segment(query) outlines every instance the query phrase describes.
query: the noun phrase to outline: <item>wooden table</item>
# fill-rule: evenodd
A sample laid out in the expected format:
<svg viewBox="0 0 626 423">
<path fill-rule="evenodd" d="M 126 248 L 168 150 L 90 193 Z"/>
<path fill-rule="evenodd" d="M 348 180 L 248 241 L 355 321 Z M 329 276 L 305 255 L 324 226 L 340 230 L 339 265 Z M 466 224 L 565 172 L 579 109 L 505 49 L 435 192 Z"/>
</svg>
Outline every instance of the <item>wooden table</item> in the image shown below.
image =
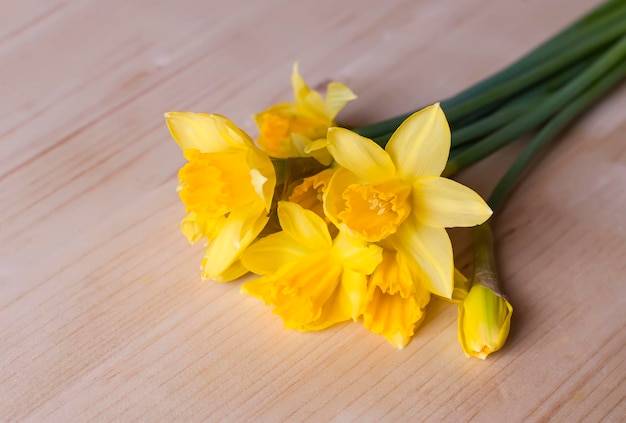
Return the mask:
<svg viewBox="0 0 626 423">
<path fill-rule="evenodd" d="M 403 0 L 331 1 L 107 1 L 27 0 L 4 2 L 0 19 L 0 241 L 0 420 L 5 421 L 451 421 L 623 421 L 626 417 L 626 296 L 623 291 L 626 278 L 626 88 L 623 84 L 574 126 L 524 180 L 495 223 L 501 274 L 516 310 L 507 347 L 483 361 L 464 357 L 457 342 L 456 306 L 435 300 L 415 339 L 402 351 L 356 324 L 341 325 L 315 334 L 284 330 L 281 321 L 257 300 L 239 293 L 240 282 L 221 284 L 200 281 L 198 266 L 203 252 L 201 245 L 190 247 L 178 229 L 184 211 L 176 193 L 177 170 L 185 161 L 164 124 L 164 111 L 189 110 L 224 114 L 253 134 L 251 116 L 273 102 L 290 100 L 290 65 L 298 59 L 303 77 L 315 87 L 332 79 L 347 83 L 360 97 L 339 116 L 342 122 L 358 126 L 443 99 L 503 67 L 600 2 L 596 0 L 497 1 L 467 0 L 456 2 Z M 524 144 L 523 140 L 458 177 L 485 195 Z M 467 231 L 453 231 L 458 266 L 467 269 L 470 259 Z"/>
</svg>

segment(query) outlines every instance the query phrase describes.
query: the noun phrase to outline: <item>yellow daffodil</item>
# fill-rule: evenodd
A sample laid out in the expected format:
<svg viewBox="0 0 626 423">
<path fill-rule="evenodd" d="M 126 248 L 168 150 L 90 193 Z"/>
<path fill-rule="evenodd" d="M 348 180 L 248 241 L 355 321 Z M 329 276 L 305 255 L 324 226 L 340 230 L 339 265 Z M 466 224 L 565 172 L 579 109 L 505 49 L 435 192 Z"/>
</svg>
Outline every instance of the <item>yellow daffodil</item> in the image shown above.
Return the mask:
<svg viewBox="0 0 626 423">
<path fill-rule="evenodd" d="M 368 298 L 363 310 L 363 322 L 365 327 L 374 333 L 382 335 L 397 348 L 403 348 L 410 340 L 414 333 L 415 329 L 424 316 L 424 309 L 430 298 L 430 292 L 418 284 L 413 283 L 408 266 L 396 252 L 386 249 L 383 254 L 383 259 L 369 278 L 368 285 Z"/>
<path fill-rule="evenodd" d="M 259 146 L 271 156 L 279 158 L 313 156 L 322 163 L 329 164 L 331 159 L 327 151 L 323 148 L 310 149 L 312 142 L 321 138 L 325 138 L 328 128 L 335 125 L 334 119 L 346 103 L 357 98 L 348 87 L 338 82 L 329 82 L 326 96 L 324 100 L 320 93 L 308 87 L 299 73 L 297 63 L 293 67 L 291 79 L 294 95 L 294 102 L 277 104 L 254 116 L 255 121 L 260 132 L 257 142 Z"/>
<path fill-rule="evenodd" d="M 458 336 L 463 350 L 467 356 L 472 356 L 484 359 L 491 353 L 499 350 L 504 344 L 509 333 L 511 316 L 513 310 L 511 304 L 502 296 L 485 286 L 476 284 L 472 286 L 465 300 L 459 305 L 458 324 Z"/>
<path fill-rule="evenodd" d="M 412 278 L 420 281 L 432 293 L 448 298 L 452 296 L 454 271 L 452 249 L 445 227 L 473 226 L 484 222 L 491 214 L 490 208 L 474 191 L 454 181 L 440 177 L 447 161 L 450 147 L 450 130 L 444 113 L 436 103 L 410 116 L 393 134 L 384 150 L 372 141 L 346 129 L 333 127 L 328 131 L 327 148 L 341 168 L 333 175 L 324 198 L 325 213 L 338 228 L 357 238 L 372 242 L 388 239 L 398 253 L 409 259 Z"/>
<path fill-rule="evenodd" d="M 242 285 L 242 292 L 258 297 L 273 307 L 273 312 L 283 319 L 285 327 L 300 330 L 318 330 L 349 319 L 357 319 L 361 313 L 367 294 L 367 275 L 372 273 L 382 259 L 382 248 L 340 234 L 333 240 L 323 219 L 314 213 L 294 203 L 280 201 L 278 205 L 278 217 L 283 231 L 269 235 L 252 244 L 242 255 L 242 263 L 248 270 L 263 276 Z"/>
<path fill-rule="evenodd" d="M 238 261 L 241 252 L 256 238 L 267 222 L 276 180 L 273 166 L 269 158 L 255 146 L 251 138 L 226 118 L 218 115 L 198 114 L 187 112 L 173 112 L 165 114 L 167 124 L 172 136 L 181 148 L 188 162 L 179 170 L 179 194 L 188 214 L 182 221 L 181 229 L 192 244 L 202 238 L 209 240 L 203 263 L 203 278 L 221 280 L 232 280 L 247 272 Z"/>
</svg>

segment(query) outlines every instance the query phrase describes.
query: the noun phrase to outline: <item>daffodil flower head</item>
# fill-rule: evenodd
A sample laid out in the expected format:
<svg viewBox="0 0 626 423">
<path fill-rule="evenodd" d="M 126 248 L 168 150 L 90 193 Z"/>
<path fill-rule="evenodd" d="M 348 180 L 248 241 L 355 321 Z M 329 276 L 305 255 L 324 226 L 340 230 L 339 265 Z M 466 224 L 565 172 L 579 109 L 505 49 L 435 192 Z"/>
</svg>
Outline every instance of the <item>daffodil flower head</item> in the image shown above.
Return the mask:
<svg viewBox="0 0 626 423">
<path fill-rule="evenodd" d="M 474 284 L 465 299 L 459 306 L 458 323 L 458 336 L 463 350 L 467 356 L 472 356 L 484 359 L 490 354 L 500 349 L 505 343 L 509 332 L 512 313 L 513 309 L 508 300 L 488 287 L 478 284 Z"/>
<path fill-rule="evenodd" d="M 381 334 L 396 347 L 400 349 L 407 345 L 413 335 L 416 328 L 424 316 L 424 310 L 430 299 L 430 292 L 421 285 L 414 283 L 407 265 L 395 251 L 389 250 L 384 250 L 383 259 L 369 278 L 368 285 L 368 297 L 363 312 L 363 322 L 365 327 L 375 334 Z"/>
<path fill-rule="evenodd" d="M 452 296 L 454 268 L 451 243 L 445 227 L 474 226 L 483 222 L 493 213 L 478 194 L 463 185 L 440 176 L 446 164 L 450 148 L 450 130 L 442 109 L 436 104 L 411 115 L 401 124 L 392 136 L 384 150 L 372 141 L 346 129 L 330 127 L 327 138 L 327 149 L 341 168 L 333 175 L 324 198 L 324 212 L 338 228 L 354 237 L 371 242 L 376 242 L 387 239 L 400 254 L 409 258 L 412 277 L 419 280 L 433 293 L 448 298 Z"/>
<path fill-rule="evenodd" d="M 324 100 L 320 93 L 308 87 L 301 76 L 296 62 L 293 67 L 291 79 L 294 95 L 294 102 L 277 104 L 254 116 L 255 121 L 260 132 L 257 142 L 260 147 L 271 156 L 279 158 L 296 157 L 314 157 L 322 163 L 326 165 L 330 164 L 331 158 L 322 146 L 313 146 L 314 141 L 325 138 L 328 128 L 336 125 L 334 119 L 347 102 L 357 98 L 348 87 L 338 82 L 329 82 L 326 96 Z"/>
<path fill-rule="evenodd" d="M 237 260 L 241 253 L 257 236 L 266 224 L 276 182 L 275 172 L 269 157 L 256 147 L 250 137 L 225 117 L 218 115 L 199 114 L 188 112 L 173 112 L 164 114 L 171 134 L 183 151 L 184 156 L 188 161 L 179 171 L 179 195 L 186 208 L 187 215 L 182 221 L 181 230 L 192 244 L 203 238 L 207 239 L 208 243 L 203 265 L 203 279 L 232 280 L 247 272 Z"/>
<path fill-rule="evenodd" d="M 371 274 L 382 259 L 382 248 L 341 234 L 332 239 L 326 224 L 321 217 L 295 203 L 281 201 L 278 205 L 278 216 L 283 231 L 269 235 L 255 242 L 242 255 L 242 263 L 247 269 L 262 276 L 243 284 L 242 292 L 258 297 L 273 308 L 273 312 L 283 319 L 285 327 L 306 331 L 323 329 L 336 323 L 359 318 L 367 295 L 367 275 Z"/>
</svg>

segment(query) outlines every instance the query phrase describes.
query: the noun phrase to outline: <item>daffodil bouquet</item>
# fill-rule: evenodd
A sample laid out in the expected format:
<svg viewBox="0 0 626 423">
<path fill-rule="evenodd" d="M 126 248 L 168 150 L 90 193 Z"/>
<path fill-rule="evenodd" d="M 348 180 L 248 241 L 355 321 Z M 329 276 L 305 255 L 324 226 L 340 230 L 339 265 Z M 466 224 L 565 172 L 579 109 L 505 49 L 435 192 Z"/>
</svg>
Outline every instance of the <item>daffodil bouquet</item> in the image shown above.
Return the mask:
<svg viewBox="0 0 626 423">
<path fill-rule="evenodd" d="M 409 342 L 421 320 L 432 294 L 459 303 L 459 339 L 466 355 L 483 358 L 502 347 L 509 332 L 512 307 L 502 292 L 496 275 L 492 234 L 488 223 L 493 210 L 498 210 L 514 181 L 538 151 L 606 91 L 621 81 L 626 73 L 626 1 L 609 1 L 506 69 L 454 97 L 396 118 L 353 130 L 340 127 L 335 120 L 340 110 L 357 96 L 344 84 L 331 81 L 324 96 L 307 85 L 295 64 L 291 75 L 294 101 L 275 105 L 254 116 L 259 132 L 256 142 L 227 118 L 219 115 L 185 112 L 166 112 L 167 127 L 188 161 L 179 171 L 179 194 L 187 213 L 180 228 L 191 244 L 204 239 L 207 248 L 202 264 L 202 278 L 230 282 L 249 273 L 257 275 L 241 284 L 241 291 L 263 300 L 282 319 L 286 328 L 305 331 L 320 330 L 345 321 L 358 321 L 400 349 Z M 539 130 L 487 200 L 449 177 L 528 132 Z M 469 280 L 454 268 L 452 245 L 446 227 L 475 227 L 474 272 Z"/>
</svg>

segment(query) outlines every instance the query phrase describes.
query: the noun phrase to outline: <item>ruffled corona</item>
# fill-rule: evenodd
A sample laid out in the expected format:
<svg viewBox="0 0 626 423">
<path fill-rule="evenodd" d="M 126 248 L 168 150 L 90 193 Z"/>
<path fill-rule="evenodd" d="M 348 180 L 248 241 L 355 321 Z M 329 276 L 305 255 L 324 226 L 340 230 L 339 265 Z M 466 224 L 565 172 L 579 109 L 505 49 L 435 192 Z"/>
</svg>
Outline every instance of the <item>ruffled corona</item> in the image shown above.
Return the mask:
<svg viewBox="0 0 626 423">
<path fill-rule="evenodd" d="M 368 284 L 368 299 L 364 307 L 363 316 L 364 326 L 372 332 L 383 336 L 397 348 L 403 348 L 410 340 L 417 326 L 424 316 L 424 309 L 430 300 L 430 293 L 419 284 L 413 283 L 408 269 L 402 259 L 395 251 L 385 250 L 382 261 L 370 277 Z"/>
</svg>

